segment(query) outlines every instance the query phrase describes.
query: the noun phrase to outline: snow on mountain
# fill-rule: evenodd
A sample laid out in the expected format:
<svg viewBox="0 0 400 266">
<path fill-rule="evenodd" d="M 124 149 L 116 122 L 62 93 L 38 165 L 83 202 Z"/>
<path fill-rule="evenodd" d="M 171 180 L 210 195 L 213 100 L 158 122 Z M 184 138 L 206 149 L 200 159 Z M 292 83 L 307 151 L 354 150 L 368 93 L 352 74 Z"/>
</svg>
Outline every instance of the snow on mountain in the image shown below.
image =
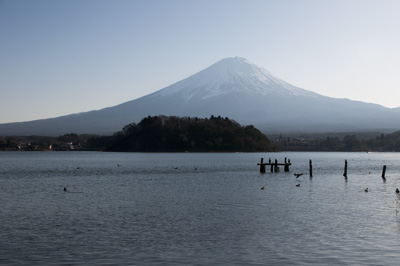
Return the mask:
<svg viewBox="0 0 400 266">
<path fill-rule="evenodd" d="M 238 57 L 228 58 L 223 59 L 209 67 L 185 79 L 163 89 L 153 94 L 154 97 L 175 95 L 178 94 L 188 102 L 193 98 L 200 99 L 204 99 L 224 94 L 235 92 L 251 94 L 258 94 L 267 95 L 272 93 L 286 95 L 310 96 L 309 97 L 318 95 L 312 92 L 298 88 L 275 77 L 268 71 L 256 65 L 244 58 Z"/>
</svg>

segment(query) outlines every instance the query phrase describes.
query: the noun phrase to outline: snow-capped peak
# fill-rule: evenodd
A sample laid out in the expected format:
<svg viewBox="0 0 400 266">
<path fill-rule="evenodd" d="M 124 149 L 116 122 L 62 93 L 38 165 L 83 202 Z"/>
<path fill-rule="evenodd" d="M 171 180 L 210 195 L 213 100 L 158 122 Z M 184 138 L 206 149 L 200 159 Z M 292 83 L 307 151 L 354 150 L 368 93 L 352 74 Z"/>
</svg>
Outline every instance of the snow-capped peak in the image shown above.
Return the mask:
<svg viewBox="0 0 400 266">
<path fill-rule="evenodd" d="M 178 94 L 183 97 L 188 101 L 193 98 L 200 99 L 204 99 L 232 92 L 236 92 L 252 94 L 262 94 L 264 95 L 274 93 L 288 95 L 299 95 L 308 96 L 315 95 L 314 93 L 298 88 L 275 77 L 269 72 L 244 58 L 237 57 L 227 58 L 221 60 L 207 68 L 187 78 L 169 86 L 155 93 L 154 95 L 170 96 L 174 94 Z"/>
</svg>

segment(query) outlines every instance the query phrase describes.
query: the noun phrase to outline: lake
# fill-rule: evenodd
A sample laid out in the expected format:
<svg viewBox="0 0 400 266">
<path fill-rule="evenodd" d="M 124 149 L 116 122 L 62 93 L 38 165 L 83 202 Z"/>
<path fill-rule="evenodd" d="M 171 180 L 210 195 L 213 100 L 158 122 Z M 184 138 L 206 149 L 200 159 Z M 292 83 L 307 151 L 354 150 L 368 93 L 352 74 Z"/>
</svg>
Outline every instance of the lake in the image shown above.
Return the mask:
<svg viewBox="0 0 400 266">
<path fill-rule="evenodd" d="M 400 153 L 313 153 L 293 152 L 271 153 L 113 153 L 91 152 L 0 152 L 0 265 L 7 265 L 311 265 L 382 265 L 397 264 L 400 260 L 400 214 L 396 215 L 396 188 L 400 186 Z M 293 164 L 288 172 L 270 173 L 260 173 L 257 164 L 262 157 L 282 162 L 286 156 Z M 343 178 L 344 159 L 348 160 L 348 179 Z M 313 178 L 308 177 L 309 159 L 313 161 Z M 381 177 L 382 165 L 387 165 L 386 182 Z M 297 179 L 293 173 L 305 173 Z"/>
</svg>

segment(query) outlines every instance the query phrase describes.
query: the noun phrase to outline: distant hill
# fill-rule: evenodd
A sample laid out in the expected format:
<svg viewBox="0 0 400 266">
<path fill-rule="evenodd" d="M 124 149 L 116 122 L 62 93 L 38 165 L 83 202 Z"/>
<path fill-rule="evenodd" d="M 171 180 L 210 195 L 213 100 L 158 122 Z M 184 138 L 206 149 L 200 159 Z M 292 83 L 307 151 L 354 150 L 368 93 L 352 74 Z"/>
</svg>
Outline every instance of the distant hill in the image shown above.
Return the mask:
<svg viewBox="0 0 400 266">
<path fill-rule="evenodd" d="M 87 147 L 94 149 L 101 149 L 109 151 L 161 152 L 207 152 L 211 151 L 218 152 L 244 152 L 267 151 L 273 151 L 274 149 L 268 138 L 258 130 L 252 126 L 242 126 L 236 122 L 226 118 L 213 116 L 203 119 L 186 117 L 180 118 L 172 116 L 152 116 L 142 119 L 139 124 L 134 123 L 124 126 L 123 130 L 111 136 L 95 137 L 87 141 Z"/>
<path fill-rule="evenodd" d="M 262 131 L 269 133 L 312 132 L 333 132 L 366 131 L 392 132 L 400 128 L 400 108 L 391 109 L 375 104 L 327 97 L 294 86 L 274 76 L 266 70 L 243 58 L 236 57 L 224 59 L 201 71 L 187 78 L 151 94 L 116 106 L 94 111 L 48 119 L 17 123 L 0 124 L 0 136 L 15 135 L 47 135 L 51 136 L 74 132 L 78 134 L 101 134 L 110 135 L 132 121 L 137 123 L 144 117 L 157 115 L 202 117 L 219 116 L 229 117 L 244 125 L 254 125 Z"/>
<path fill-rule="evenodd" d="M 359 152 L 363 151 L 370 152 L 400 152 L 400 130 L 391 134 L 379 134 L 367 136 L 362 134 L 357 136 L 352 134 L 345 134 L 347 135 L 337 134 L 327 135 L 324 137 L 321 135 L 317 137 L 293 138 L 288 137 L 276 139 L 275 145 L 276 143 L 277 150 L 282 151 L 347 151 Z"/>
</svg>

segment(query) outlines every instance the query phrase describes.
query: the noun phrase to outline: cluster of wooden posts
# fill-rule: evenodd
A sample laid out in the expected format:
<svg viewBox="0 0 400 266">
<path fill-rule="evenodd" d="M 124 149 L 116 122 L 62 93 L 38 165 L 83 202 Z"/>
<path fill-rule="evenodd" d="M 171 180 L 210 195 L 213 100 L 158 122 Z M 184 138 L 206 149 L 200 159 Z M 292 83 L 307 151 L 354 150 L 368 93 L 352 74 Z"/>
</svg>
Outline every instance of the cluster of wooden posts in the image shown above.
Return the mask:
<svg viewBox="0 0 400 266">
<path fill-rule="evenodd" d="M 278 163 L 277 158 L 273 163 L 270 158 L 268 162 L 269 163 L 264 163 L 264 158 L 261 158 L 261 162 L 256 165 L 260 165 L 260 172 L 265 174 L 266 170 L 266 165 L 270 166 L 270 171 L 273 172 L 279 172 L 279 166 L 284 166 L 284 170 L 285 172 L 289 172 L 289 166 L 292 165 L 289 158 L 289 160 L 288 161 L 286 157 L 285 156 L 284 163 Z M 309 176 L 311 177 L 313 176 L 312 171 L 312 160 L 309 160 Z M 347 179 L 347 160 L 345 160 L 344 172 L 343 176 Z M 382 174 L 381 176 L 385 181 L 386 165 L 383 165 Z"/>
<path fill-rule="evenodd" d="M 257 164 L 260 165 L 260 171 L 261 173 L 265 173 L 266 171 L 266 165 L 270 166 L 270 171 L 273 172 L 279 172 L 279 166 L 284 166 L 284 170 L 285 172 L 289 172 L 289 166 L 291 165 L 290 158 L 288 161 L 286 157 L 285 156 L 284 163 L 278 163 L 277 158 L 273 163 L 270 158 L 268 163 L 264 163 L 264 158 L 261 158 L 261 162 Z"/>
</svg>

